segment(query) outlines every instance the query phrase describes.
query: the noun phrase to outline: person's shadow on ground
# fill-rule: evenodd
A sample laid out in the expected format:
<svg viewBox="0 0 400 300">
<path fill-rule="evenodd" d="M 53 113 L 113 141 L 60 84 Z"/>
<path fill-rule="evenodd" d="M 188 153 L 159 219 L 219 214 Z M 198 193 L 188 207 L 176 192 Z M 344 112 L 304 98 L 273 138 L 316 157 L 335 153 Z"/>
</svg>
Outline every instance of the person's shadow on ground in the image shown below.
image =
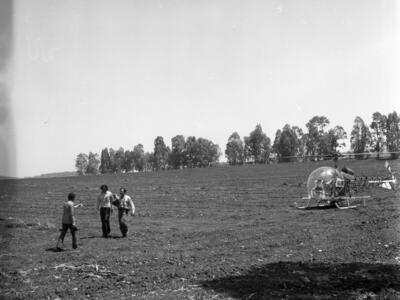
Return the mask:
<svg viewBox="0 0 400 300">
<path fill-rule="evenodd" d="M 49 252 L 63 252 L 68 250 L 63 248 L 57 247 L 53 247 L 51 248 L 47 248 L 46 251 Z"/>
<path fill-rule="evenodd" d="M 78 238 L 81 240 L 88 239 L 121 239 L 124 237 L 117 235 L 111 235 L 106 238 L 105 238 L 101 235 L 92 235 L 83 237 Z"/>
</svg>

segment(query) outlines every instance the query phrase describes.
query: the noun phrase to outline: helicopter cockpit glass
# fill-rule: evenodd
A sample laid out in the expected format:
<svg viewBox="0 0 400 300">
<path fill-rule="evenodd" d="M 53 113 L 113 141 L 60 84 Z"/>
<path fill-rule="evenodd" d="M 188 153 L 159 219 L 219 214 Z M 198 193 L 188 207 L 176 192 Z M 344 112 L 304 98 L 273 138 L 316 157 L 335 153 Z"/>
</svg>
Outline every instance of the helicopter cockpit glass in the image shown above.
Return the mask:
<svg viewBox="0 0 400 300">
<path fill-rule="evenodd" d="M 307 192 L 309 197 L 312 198 L 318 195 L 328 196 L 332 196 L 333 193 L 336 186 L 337 179 L 342 177 L 340 173 L 335 169 L 331 167 L 320 167 L 312 172 L 309 176 L 307 182 Z"/>
</svg>

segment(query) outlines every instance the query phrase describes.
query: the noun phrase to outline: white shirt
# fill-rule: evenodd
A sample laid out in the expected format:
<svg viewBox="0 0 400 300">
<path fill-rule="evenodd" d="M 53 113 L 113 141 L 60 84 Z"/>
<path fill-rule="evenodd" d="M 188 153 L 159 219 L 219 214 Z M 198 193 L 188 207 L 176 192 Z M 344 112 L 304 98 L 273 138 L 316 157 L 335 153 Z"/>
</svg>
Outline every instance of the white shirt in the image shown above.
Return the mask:
<svg viewBox="0 0 400 300">
<path fill-rule="evenodd" d="M 110 191 L 106 191 L 106 193 L 100 193 L 97 200 L 97 209 L 104 207 L 106 207 L 111 208 L 113 199 L 113 195 Z"/>
<path fill-rule="evenodd" d="M 119 201 L 119 208 L 124 209 L 130 209 L 133 215 L 135 212 L 135 207 L 131 198 L 129 195 L 125 195 L 121 198 L 120 196 Z"/>
</svg>

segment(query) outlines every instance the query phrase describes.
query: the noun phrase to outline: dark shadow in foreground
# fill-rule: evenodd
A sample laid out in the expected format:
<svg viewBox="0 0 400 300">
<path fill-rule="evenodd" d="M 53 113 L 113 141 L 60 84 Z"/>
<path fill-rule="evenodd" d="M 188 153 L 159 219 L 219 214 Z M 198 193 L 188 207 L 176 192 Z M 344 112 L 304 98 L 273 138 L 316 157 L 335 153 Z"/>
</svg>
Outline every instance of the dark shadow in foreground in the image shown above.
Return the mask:
<svg viewBox="0 0 400 300">
<path fill-rule="evenodd" d="M 252 268 L 246 274 L 219 278 L 208 281 L 202 282 L 203 287 L 233 298 L 246 299 L 361 299 L 360 296 L 369 299 L 378 295 L 378 299 L 400 299 L 400 265 L 359 263 L 346 263 L 342 264 L 307 262 L 278 262 Z"/>
</svg>

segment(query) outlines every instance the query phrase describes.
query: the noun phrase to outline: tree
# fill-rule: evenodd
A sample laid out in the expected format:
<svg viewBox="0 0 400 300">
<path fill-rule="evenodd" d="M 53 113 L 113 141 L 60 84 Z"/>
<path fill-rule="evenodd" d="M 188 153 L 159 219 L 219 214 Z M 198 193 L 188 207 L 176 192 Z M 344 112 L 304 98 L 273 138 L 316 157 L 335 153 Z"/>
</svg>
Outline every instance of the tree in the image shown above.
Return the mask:
<svg viewBox="0 0 400 300">
<path fill-rule="evenodd" d="M 325 155 L 333 155 L 338 153 L 337 147 L 343 147 L 345 146 L 345 142 L 339 142 L 347 138 L 347 134 L 342 126 L 335 126 L 334 128 L 329 130 L 326 134 L 324 134 L 322 145 L 322 154 Z"/>
<path fill-rule="evenodd" d="M 305 155 L 306 149 L 304 141 L 304 135 L 303 131 L 300 127 L 296 126 L 292 126 L 292 130 L 295 134 L 297 138 L 297 145 L 296 154 L 299 158 L 299 156 L 303 156 Z"/>
<path fill-rule="evenodd" d="M 302 141 L 303 137 L 303 133 L 302 129 L 296 126 L 292 126 L 292 127 L 288 124 L 286 124 L 283 129 L 276 132 L 275 139 L 273 147 L 274 152 L 277 153 L 279 161 L 289 161 L 296 160 L 298 156 L 303 155 L 304 151 L 304 146 Z"/>
<path fill-rule="evenodd" d="M 114 173 L 121 173 L 123 169 L 125 157 L 125 152 L 123 148 L 121 147 L 116 151 L 112 148 L 109 149 L 109 152 L 111 164 L 111 172 Z"/>
<path fill-rule="evenodd" d="M 115 155 L 116 157 L 116 152 L 113 148 L 109 148 L 110 164 L 110 173 L 115 173 L 117 169 L 116 159 Z"/>
<path fill-rule="evenodd" d="M 195 159 L 196 153 L 196 137 L 192 136 L 190 136 L 186 138 L 185 144 L 184 157 L 184 161 L 183 166 L 191 168 L 196 167 L 196 163 Z"/>
<path fill-rule="evenodd" d="M 133 171 L 135 167 L 134 160 L 134 155 L 133 151 L 126 150 L 124 154 L 124 159 L 122 167 L 122 170 L 126 173 L 131 172 Z"/>
<path fill-rule="evenodd" d="M 324 116 L 314 116 L 306 125 L 308 131 L 307 135 L 305 139 L 306 143 L 306 149 L 307 155 L 320 156 L 323 154 L 324 142 L 324 138 L 325 133 L 324 128 L 330 123 L 328 119 Z"/>
<path fill-rule="evenodd" d="M 77 170 L 78 175 L 85 175 L 86 173 L 87 167 L 89 163 L 88 155 L 83 153 L 81 153 L 77 155 L 75 162 L 75 166 Z"/>
<path fill-rule="evenodd" d="M 387 117 L 386 132 L 386 138 L 387 150 L 390 152 L 398 152 L 400 149 L 400 119 L 396 111 L 392 112 L 394 113 L 389 113 Z M 391 153 L 391 158 L 395 159 L 399 157 L 399 153 Z"/>
<path fill-rule="evenodd" d="M 249 136 L 244 138 L 245 144 L 245 149 L 244 151 L 246 160 L 251 161 L 255 163 L 266 163 L 268 159 L 271 149 L 270 140 L 262 130 L 261 124 L 258 124 L 255 129 L 251 132 Z"/>
<path fill-rule="evenodd" d="M 232 133 L 228 140 L 228 142 L 226 146 L 225 154 L 229 164 L 232 165 L 242 165 L 244 161 L 244 149 L 243 142 L 237 132 L 233 132 L 235 133 Z"/>
<path fill-rule="evenodd" d="M 197 138 L 193 136 L 191 136 L 186 139 L 185 143 L 183 161 L 183 166 L 191 168 L 200 167 L 205 167 L 210 166 L 214 163 L 218 162 L 219 156 L 221 155 L 220 151 L 219 146 L 215 144 L 212 141 L 202 138 L 195 139 Z"/>
<path fill-rule="evenodd" d="M 111 173 L 111 161 L 109 153 L 108 148 L 104 148 L 101 152 L 100 167 L 100 172 L 103 174 L 107 173 Z"/>
<path fill-rule="evenodd" d="M 171 139 L 171 147 L 172 147 L 169 159 L 172 168 L 177 169 L 182 168 L 184 163 L 185 157 L 185 139 L 183 135 L 177 135 Z"/>
<path fill-rule="evenodd" d="M 143 170 L 145 171 L 149 171 L 153 170 L 154 153 L 152 153 L 146 152 L 144 155 L 144 166 Z"/>
<path fill-rule="evenodd" d="M 307 146 L 309 142 L 309 139 L 308 134 L 303 134 L 300 138 L 299 142 L 300 146 L 299 147 L 299 156 L 303 157 L 304 160 L 304 156 L 306 156 L 308 152 L 308 150 Z"/>
<path fill-rule="evenodd" d="M 212 164 L 217 162 L 220 155 L 219 146 L 215 144 L 211 141 L 203 138 L 198 138 L 196 142 L 195 153 L 194 158 L 195 156 L 195 166 L 200 167 L 207 167 L 212 165 Z"/>
<path fill-rule="evenodd" d="M 135 170 L 140 171 L 138 172 L 144 171 L 144 170 L 146 166 L 146 162 L 144 148 L 142 144 L 139 144 L 135 146 L 132 153 L 134 166 Z"/>
<path fill-rule="evenodd" d="M 100 162 L 99 155 L 96 153 L 89 152 L 88 159 L 88 163 L 86 169 L 86 173 L 89 174 L 98 174 L 99 172 L 99 168 Z"/>
<path fill-rule="evenodd" d="M 285 161 L 285 162 L 294 160 L 293 159 L 293 157 L 297 156 L 299 147 L 299 140 L 297 134 L 298 128 L 296 127 L 292 127 L 291 128 L 289 124 L 286 124 L 280 134 L 279 139 L 276 146 L 275 147 L 279 157 L 280 157 L 280 161 Z"/>
<path fill-rule="evenodd" d="M 125 157 L 125 153 L 124 148 L 121 147 L 116 151 L 115 156 L 115 164 L 116 168 L 113 172 L 120 173 L 123 171 L 124 167 Z"/>
<path fill-rule="evenodd" d="M 210 165 L 217 164 L 219 161 L 220 156 L 222 155 L 221 150 L 218 144 L 214 144 L 214 143 L 210 141 L 209 146 L 209 152 L 208 154 L 210 158 Z"/>
<path fill-rule="evenodd" d="M 169 149 L 165 144 L 162 136 L 157 136 L 154 142 L 154 152 L 153 169 L 156 170 L 165 170 L 168 166 L 168 159 L 170 150 Z"/>
<path fill-rule="evenodd" d="M 375 112 L 372 117 L 372 123 L 370 124 L 371 132 L 371 145 L 373 148 L 378 154 L 378 159 L 379 157 L 379 153 L 383 151 L 385 146 L 385 142 L 386 128 L 387 120 L 386 116 L 378 112 Z"/>
<path fill-rule="evenodd" d="M 357 116 L 354 121 L 353 128 L 351 132 L 350 142 L 351 146 L 351 150 L 352 150 L 354 154 L 360 153 L 364 153 L 365 152 L 367 147 L 371 142 L 371 135 L 368 127 L 365 123 L 361 117 Z M 359 159 L 363 157 L 362 155 L 355 155 L 355 159 Z"/>
<path fill-rule="evenodd" d="M 279 151 L 279 142 L 282 132 L 280 129 L 278 129 L 275 134 L 275 138 L 272 146 L 272 151 L 278 155 L 278 160 L 280 156 Z"/>
</svg>

